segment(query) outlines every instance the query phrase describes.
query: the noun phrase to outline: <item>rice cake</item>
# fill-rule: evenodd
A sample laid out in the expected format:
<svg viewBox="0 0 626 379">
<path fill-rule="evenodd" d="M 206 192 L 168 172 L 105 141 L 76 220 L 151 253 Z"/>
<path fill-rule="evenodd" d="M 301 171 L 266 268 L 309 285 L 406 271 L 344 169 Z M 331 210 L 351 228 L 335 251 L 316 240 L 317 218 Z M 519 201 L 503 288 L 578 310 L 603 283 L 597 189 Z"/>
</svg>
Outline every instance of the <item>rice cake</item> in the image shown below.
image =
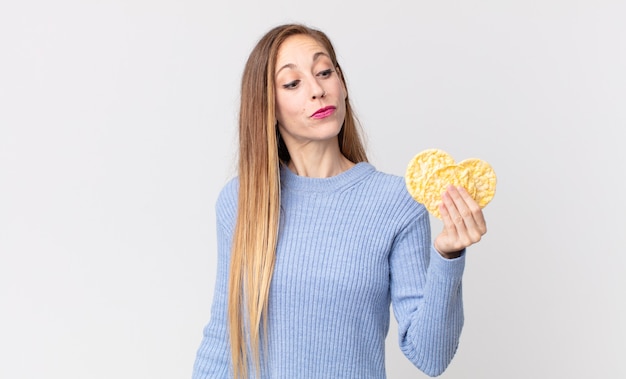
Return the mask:
<svg viewBox="0 0 626 379">
<path fill-rule="evenodd" d="M 406 188 L 413 199 L 425 205 L 428 211 L 440 219 L 439 207 L 442 200 L 441 195 L 449 185 L 463 186 L 482 209 L 494 198 L 497 179 L 493 168 L 485 161 L 475 158 L 466 159 L 457 164 L 449 154 L 439 149 L 427 149 L 416 155 L 409 163 L 406 170 L 405 177 Z"/>
<path fill-rule="evenodd" d="M 428 149 L 419 153 L 410 161 L 406 171 L 405 177 L 406 187 L 413 198 L 420 203 L 424 203 L 425 184 L 429 176 L 438 169 L 455 164 L 454 160 L 449 154 L 442 150 L 438 149 Z"/>
<path fill-rule="evenodd" d="M 460 165 L 450 165 L 438 169 L 429 176 L 424 185 L 425 192 L 423 196 L 424 200 L 424 204 L 428 211 L 436 217 L 441 218 L 439 207 L 442 201 L 442 195 L 449 185 L 464 187 L 473 198 L 476 192 L 475 184 L 470 170 Z"/>
<path fill-rule="evenodd" d="M 470 158 L 458 163 L 461 166 L 467 168 L 470 172 L 474 182 L 475 183 L 476 193 L 473 197 L 480 207 L 483 208 L 494 198 L 497 179 L 494 171 L 491 165 L 484 161 L 476 158 Z"/>
</svg>

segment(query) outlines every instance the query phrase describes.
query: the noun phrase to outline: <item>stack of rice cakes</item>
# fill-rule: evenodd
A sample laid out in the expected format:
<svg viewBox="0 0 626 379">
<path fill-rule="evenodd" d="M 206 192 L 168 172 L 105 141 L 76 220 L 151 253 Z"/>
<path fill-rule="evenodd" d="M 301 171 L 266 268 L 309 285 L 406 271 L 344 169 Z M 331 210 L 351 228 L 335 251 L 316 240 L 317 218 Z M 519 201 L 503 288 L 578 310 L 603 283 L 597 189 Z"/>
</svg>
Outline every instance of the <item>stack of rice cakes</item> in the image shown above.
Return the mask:
<svg viewBox="0 0 626 379">
<path fill-rule="evenodd" d="M 442 200 L 441 195 L 449 185 L 464 187 L 482 209 L 493 199 L 497 182 L 495 172 L 491 166 L 486 162 L 477 158 L 469 158 L 458 163 L 445 151 L 438 149 L 427 149 L 416 155 L 409 163 L 405 175 L 405 179 L 407 190 L 416 201 L 424 204 L 428 211 L 436 217 L 441 218 L 439 207 Z"/>
</svg>

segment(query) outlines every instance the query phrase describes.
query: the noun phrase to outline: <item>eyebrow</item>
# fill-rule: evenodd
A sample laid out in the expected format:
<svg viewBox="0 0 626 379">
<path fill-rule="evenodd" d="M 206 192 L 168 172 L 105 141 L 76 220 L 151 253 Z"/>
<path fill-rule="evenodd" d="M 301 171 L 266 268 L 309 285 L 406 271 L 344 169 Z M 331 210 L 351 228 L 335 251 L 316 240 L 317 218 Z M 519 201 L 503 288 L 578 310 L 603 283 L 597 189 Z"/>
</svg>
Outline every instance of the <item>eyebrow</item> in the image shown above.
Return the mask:
<svg viewBox="0 0 626 379">
<path fill-rule="evenodd" d="M 313 56 L 313 57 L 312 61 L 315 62 L 316 61 L 322 56 L 328 57 L 330 60 L 330 56 L 326 53 L 322 51 L 318 52 L 316 52 Z M 292 63 L 287 63 L 289 64 L 286 64 L 276 71 L 275 75 L 279 75 L 277 74 L 282 70 L 286 68 L 288 68 L 292 69 L 296 67 L 296 65 Z"/>
</svg>

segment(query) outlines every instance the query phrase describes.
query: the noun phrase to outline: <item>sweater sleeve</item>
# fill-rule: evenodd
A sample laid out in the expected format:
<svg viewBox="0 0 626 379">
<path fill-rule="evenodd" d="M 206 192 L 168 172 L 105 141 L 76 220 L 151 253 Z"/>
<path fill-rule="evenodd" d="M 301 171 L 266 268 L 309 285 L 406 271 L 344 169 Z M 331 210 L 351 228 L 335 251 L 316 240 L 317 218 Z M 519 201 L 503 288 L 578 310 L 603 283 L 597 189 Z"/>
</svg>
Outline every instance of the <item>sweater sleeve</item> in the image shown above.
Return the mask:
<svg viewBox="0 0 626 379">
<path fill-rule="evenodd" d="M 395 316 L 398 323 L 399 342 L 401 350 L 410 361 L 423 372 L 431 377 L 441 375 L 449 365 L 457 349 L 464 320 L 461 282 L 465 261 L 465 253 L 456 259 L 446 260 L 434 248 L 431 242 L 430 225 L 427 211 L 422 208 L 420 212 L 414 220 L 402 230 L 395 240 L 390 257 L 391 285 L 391 297 Z"/>
<path fill-rule="evenodd" d="M 209 323 L 204 327 L 202 341 L 197 351 L 193 371 L 192 379 L 223 379 L 232 377 L 227 311 L 228 281 L 230 261 L 230 253 L 232 241 L 232 225 L 234 221 L 235 207 L 235 201 L 233 194 L 228 192 L 228 187 L 220 195 L 216 206 L 217 220 L 217 249 L 218 253 L 216 279 Z"/>
</svg>

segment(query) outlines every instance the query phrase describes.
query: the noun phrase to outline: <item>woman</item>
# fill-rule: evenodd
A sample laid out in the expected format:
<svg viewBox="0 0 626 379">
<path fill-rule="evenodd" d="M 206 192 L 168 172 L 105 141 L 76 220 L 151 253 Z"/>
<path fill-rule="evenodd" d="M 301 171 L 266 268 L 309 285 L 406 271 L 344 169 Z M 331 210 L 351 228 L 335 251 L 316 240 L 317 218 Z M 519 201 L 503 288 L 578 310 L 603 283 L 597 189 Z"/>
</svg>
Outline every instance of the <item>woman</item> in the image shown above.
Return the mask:
<svg viewBox="0 0 626 379">
<path fill-rule="evenodd" d="M 216 204 L 218 231 L 218 267 L 211 316 L 194 364 L 194 378 L 385 378 L 384 343 L 389 325 L 390 303 L 399 326 L 399 343 L 407 358 L 426 374 L 434 376 L 444 372 L 457 348 L 463 322 L 461 284 L 466 248 L 480 239 L 487 229 L 480 208 L 462 188 L 448 187 L 440 210 L 445 228 L 432 242 L 427 210 L 407 193 L 403 178 L 378 172 L 367 160 L 350 103 L 345 79 L 331 43 L 324 33 L 301 25 L 283 25 L 270 30 L 255 46 L 245 66 L 241 88 L 239 174 L 222 189 Z"/>
</svg>

